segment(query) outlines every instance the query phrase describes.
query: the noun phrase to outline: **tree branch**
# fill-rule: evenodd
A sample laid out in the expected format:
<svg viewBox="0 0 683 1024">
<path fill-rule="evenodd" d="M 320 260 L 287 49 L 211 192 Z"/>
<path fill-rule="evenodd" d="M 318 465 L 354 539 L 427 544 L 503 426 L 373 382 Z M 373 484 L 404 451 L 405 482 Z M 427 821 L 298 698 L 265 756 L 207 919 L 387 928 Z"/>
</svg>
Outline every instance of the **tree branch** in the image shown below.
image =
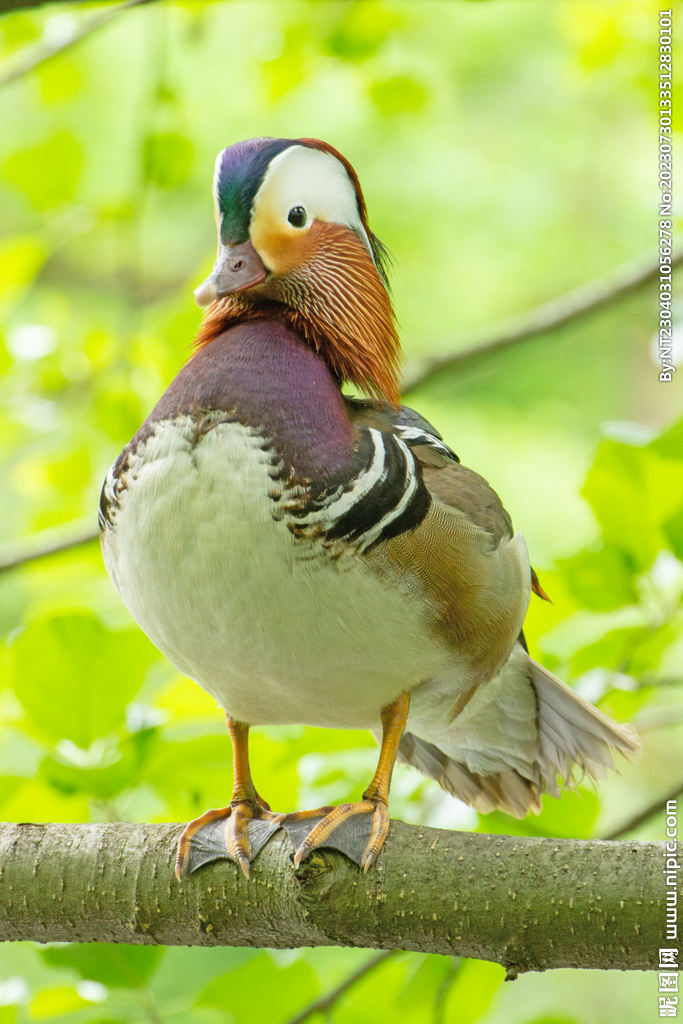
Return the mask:
<svg viewBox="0 0 683 1024">
<path fill-rule="evenodd" d="M 60 529 L 57 533 L 52 529 L 46 530 L 34 535 L 17 545 L 0 547 L 0 573 L 33 561 L 94 541 L 98 538 L 98 531 L 90 526 L 77 523 L 73 523 L 65 530 Z"/>
<path fill-rule="evenodd" d="M 458 958 L 453 958 L 446 973 L 441 982 L 437 991 L 434 1003 L 433 1024 L 443 1024 L 447 997 L 450 989 L 462 965 L 462 959 Z M 515 980 L 516 976 L 514 972 L 510 980 Z"/>
<path fill-rule="evenodd" d="M 301 1024 L 317 1013 L 327 1013 L 346 993 L 356 983 L 395 954 L 395 950 L 388 950 L 368 959 L 365 963 L 349 976 L 334 989 L 325 996 L 311 1003 L 295 1016 L 285 1024 Z"/>
<path fill-rule="evenodd" d="M 603 836 L 605 840 L 616 840 L 633 831 L 659 813 L 665 810 L 669 801 L 676 800 L 683 794 L 683 782 L 680 782 L 665 796 L 654 801 L 640 812 L 634 815 L 623 824 Z"/>
<path fill-rule="evenodd" d="M 17 58 L 10 58 L 6 63 L 10 66 L 5 70 L 0 68 L 0 87 L 4 86 L 28 73 L 52 58 L 60 54 L 107 25 L 131 8 L 156 1 L 154 0 L 125 0 L 125 2 L 110 6 L 90 17 L 82 19 L 72 31 L 67 32 L 59 38 L 42 42 L 21 52 Z M 15 10 L 21 7 L 36 5 L 23 3 L 7 6 L 7 0 L 0 0 L 0 13 L 5 13 L 9 10 Z"/>
<path fill-rule="evenodd" d="M 0 0 L 0 14 L 5 14 L 28 8 L 32 8 L 49 5 L 54 6 L 58 3 L 63 3 L 65 0 Z M 75 0 L 75 2 L 90 2 L 90 0 Z"/>
<path fill-rule="evenodd" d="M 609 275 L 591 281 L 522 315 L 510 318 L 493 328 L 487 328 L 466 347 L 446 355 L 413 361 L 413 370 L 408 366 L 403 379 L 403 391 L 407 392 L 423 386 L 445 369 L 464 362 L 483 353 L 488 354 L 559 328 L 587 314 L 595 311 L 648 284 L 657 278 L 660 264 L 659 255 L 647 253 L 619 266 Z M 683 248 L 677 248 L 672 257 L 672 268 L 683 263 Z"/>
<path fill-rule="evenodd" d="M 323 945 L 348 945 L 384 949 L 403 949 L 487 959 L 504 964 L 510 976 L 525 971 L 564 967 L 608 969 L 654 969 L 664 937 L 663 844 L 564 840 L 492 836 L 417 827 L 394 821 L 377 866 L 365 875 L 338 853 L 318 850 L 296 872 L 291 865 L 292 850 L 285 832 L 277 832 L 256 860 L 248 882 L 230 861 L 209 865 L 180 885 L 172 875 L 180 825 L 114 824 L 70 825 L 7 824 L 0 826 L 0 940 L 89 941 L 294 948 Z"/>
<path fill-rule="evenodd" d="M 63 2 L 63 0 L 0 0 L 0 14 L 5 14 L 28 8 L 32 8 L 45 5 L 48 3 L 54 4 L 57 2 Z"/>
</svg>

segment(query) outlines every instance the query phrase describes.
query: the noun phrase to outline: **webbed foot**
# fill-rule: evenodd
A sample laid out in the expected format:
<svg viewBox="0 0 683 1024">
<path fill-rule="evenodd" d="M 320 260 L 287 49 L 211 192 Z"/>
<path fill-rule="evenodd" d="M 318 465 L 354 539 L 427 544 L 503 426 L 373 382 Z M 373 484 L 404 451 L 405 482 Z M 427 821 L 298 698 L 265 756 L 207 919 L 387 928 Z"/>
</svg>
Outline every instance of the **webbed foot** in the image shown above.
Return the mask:
<svg viewBox="0 0 683 1024">
<path fill-rule="evenodd" d="M 314 850 L 321 847 L 336 849 L 345 854 L 365 871 L 374 863 L 381 849 L 387 834 L 389 825 L 389 814 L 386 802 L 380 798 L 374 797 L 355 803 L 347 803 L 334 808 L 321 808 L 313 812 L 300 812 L 282 816 L 282 825 L 287 831 L 296 851 L 293 862 L 296 868 Z M 317 819 L 311 829 L 311 818 Z"/>
<path fill-rule="evenodd" d="M 274 814 L 259 798 L 257 801 L 243 800 L 234 800 L 227 807 L 210 810 L 188 824 L 179 839 L 175 871 L 176 877 L 181 880 L 205 864 L 220 859 L 230 859 L 239 865 L 247 878 L 249 877 L 249 866 L 281 824 L 283 815 Z"/>
<path fill-rule="evenodd" d="M 376 861 L 387 835 L 389 826 L 388 798 L 391 775 L 400 739 L 405 727 L 409 706 L 409 693 L 403 692 L 395 701 L 381 711 L 382 739 L 378 766 L 372 781 L 360 802 L 289 814 L 274 814 L 258 795 L 251 779 L 248 757 L 248 725 L 236 721 L 226 712 L 226 720 L 233 747 L 233 798 L 227 807 L 210 810 L 186 826 L 179 840 L 175 872 L 179 881 L 204 864 L 221 859 L 231 859 L 240 866 L 245 876 L 249 878 L 249 866 L 275 832 L 284 826 L 295 848 L 294 865 L 298 866 L 314 850 L 323 846 L 341 851 L 366 871 Z"/>
</svg>

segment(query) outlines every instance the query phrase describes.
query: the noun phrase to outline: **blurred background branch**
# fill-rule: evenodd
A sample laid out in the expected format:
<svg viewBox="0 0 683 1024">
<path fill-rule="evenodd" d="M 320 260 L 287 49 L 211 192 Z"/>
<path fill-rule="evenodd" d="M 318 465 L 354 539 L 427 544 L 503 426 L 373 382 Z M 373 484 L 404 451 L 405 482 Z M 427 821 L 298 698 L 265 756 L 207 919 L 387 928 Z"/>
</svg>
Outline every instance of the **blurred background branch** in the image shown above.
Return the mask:
<svg viewBox="0 0 683 1024">
<path fill-rule="evenodd" d="M 5 14 L 31 8 L 42 7 L 46 7 L 48 4 L 55 5 L 59 3 L 63 4 L 65 0 L 0 0 L 0 14 Z"/>
<path fill-rule="evenodd" d="M 683 793 L 683 781 L 674 786 L 665 796 L 654 801 L 641 811 L 635 814 L 621 825 L 605 833 L 601 838 L 612 841 L 619 839 L 634 831 L 660 813 L 666 810 L 668 804 L 672 801 L 676 802 Z"/>
<path fill-rule="evenodd" d="M 369 958 L 365 963 L 325 996 L 311 1003 L 289 1020 L 285 1024 L 302 1024 L 316 1014 L 323 1014 L 327 1017 L 332 1009 L 351 988 L 370 973 L 374 971 L 395 954 L 394 950 L 388 950 Z"/>
<path fill-rule="evenodd" d="M 7 68 L 0 67 L 0 88 L 18 79 L 74 46 L 106 26 L 132 8 L 156 1 L 154 0 L 125 0 L 121 3 L 108 5 L 93 15 L 83 17 L 79 22 L 63 22 L 61 32 L 57 33 L 12 59 Z M 28 3 L 15 3 L 11 0 L 0 0 L 0 14 L 36 5 Z"/>
<path fill-rule="evenodd" d="M 641 255 L 619 266 L 609 275 L 589 282 L 528 312 L 509 319 L 491 329 L 484 329 L 480 334 L 451 353 L 418 361 L 403 374 L 403 392 L 412 391 L 427 384 L 442 371 L 484 354 L 492 353 L 543 334 L 555 331 L 582 317 L 621 299 L 654 281 L 659 273 L 660 261 L 658 252 Z M 672 255 L 672 268 L 683 264 L 683 247 L 679 246 Z"/>
<path fill-rule="evenodd" d="M 92 0 L 0 0 L 0 15 L 38 7 L 43 8 L 62 6 L 80 3 L 93 7 Z M 122 7 L 127 5 L 114 3 L 107 3 L 106 7 Z M 150 0 L 141 0 L 141 2 L 150 2 Z M 104 3 L 100 6 L 105 7 Z"/>
<path fill-rule="evenodd" d="M 73 523 L 68 528 L 48 529 L 26 540 L 20 545 L 13 546 L 13 550 L 5 552 L 0 548 L 0 572 L 15 568 L 30 562 L 56 554 L 84 544 L 94 542 L 98 537 L 98 531 L 89 524 Z"/>
</svg>

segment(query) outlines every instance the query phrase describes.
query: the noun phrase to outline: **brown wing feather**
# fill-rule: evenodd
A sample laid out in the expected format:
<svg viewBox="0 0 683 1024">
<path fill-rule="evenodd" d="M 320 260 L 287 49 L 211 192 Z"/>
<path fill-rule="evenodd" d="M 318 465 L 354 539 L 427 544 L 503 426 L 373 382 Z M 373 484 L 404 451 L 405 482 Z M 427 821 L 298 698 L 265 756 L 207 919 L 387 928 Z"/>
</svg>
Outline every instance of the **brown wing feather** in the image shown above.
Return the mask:
<svg viewBox="0 0 683 1024">
<path fill-rule="evenodd" d="M 497 494 L 482 476 L 466 467 L 448 460 L 424 447 L 415 446 L 412 450 L 422 464 L 423 478 L 430 491 L 446 504 L 462 510 L 476 523 L 492 535 L 497 544 L 505 536 L 512 537 L 514 532 L 512 521 Z M 535 570 L 531 567 L 531 591 L 545 601 L 553 603 L 541 585 Z"/>
<path fill-rule="evenodd" d="M 543 600 L 550 603 L 553 603 L 551 599 L 547 594 L 541 585 L 535 570 L 531 567 L 532 591 Z"/>
<path fill-rule="evenodd" d="M 425 444 L 411 444 L 411 450 L 421 464 L 423 479 L 430 492 L 445 504 L 462 512 L 476 525 L 491 535 L 496 545 L 505 537 L 512 538 L 514 532 L 512 522 L 499 497 L 483 477 L 458 462 L 456 457 L 451 458 Z M 415 427 L 441 441 L 441 435 L 429 422 L 412 409 L 404 406 L 394 409 L 386 403 L 378 404 L 365 400 L 345 398 L 347 410 L 352 421 L 358 425 L 397 433 L 400 426 Z"/>
<path fill-rule="evenodd" d="M 439 782 L 444 789 L 485 813 L 498 808 L 518 817 L 541 809 L 540 797 L 545 791 L 559 796 L 558 774 L 571 786 L 573 767 L 598 780 L 613 763 L 611 751 L 618 749 L 629 758 L 639 751 L 639 741 L 630 728 L 613 723 L 530 658 L 520 633 L 530 591 L 549 601 L 528 561 L 522 538 L 513 536 L 512 523 L 497 494 L 481 476 L 444 454 L 425 437 L 409 445 L 421 464 L 423 480 L 434 498 L 428 514 L 420 525 L 382 544 L 382 556 L 405 586 L 406 579 L 418 580 L 433 610 L 434 628 L 469 667 L 468 686 L 453 691 L 454 704 L 444 707 L 444 718 L 432 736 L 428 717 L 424 736 L 418 733 L 419 721 L 402 737 L 398 757 Z M 364 406 L 357 415 L 366 425 L 385 430 L 409 426 L 436 437 L 438 433 L 411 410 L 376 410 Z"/>
<path fill-rule="evenodd" d="M 419 589 L 433 610 L 432 623 L 435 632 L 469 665 L 472 688 L 489 679 L 503 664 L 519 634 L 528 601 L 530 580 L 526 551 L 522 537 L 513 539 L 512 523 L 497 494 L 479 474 L 461 465 L 442 443 L 438 431 L 415 411 L 405 407 L 398 408 L 347 398 L 347 410 L 352 421 L 358 425 L 401 434 L 402 427 L 411 429 L 409 446 L 421 465 L 423 479 L 434 500 L 422 524 L 383 543 L 370 558 L 379 572 L 387 572 L 412 589 Z M 456 706 L 457 714 L 470 697 L 459 694 Z M 435 448 L 429 445 L 430 436 L 435 439 Z"/>
<path fill-rule="evenodd" d="M 430 491 L 446 504 L 465 512 L 476 524 L 491 534 L 496 544 L 504 537 L 512 537 L 514 532 L 511 519 L 497 494 L 479 474 L 425 445 L 412 445 L 411 449 L 421 465 L 424 481 Z M 441 441 L 441 435 L 430 423 L 413 410 L 404 406 L 396 410 L 387 404 L 378 405 L 368 400 L 346 398 L 350 418 L 360 426 L 366 426 L 381 430 L 395 430 L 397 424 L 418 426 Z M 531 591 L 547 602 L 551 601 L 539 582 L 538 577 L 532 566 L 531 571 Z"/>
<path fill-rule="evenodd" d="M 485 479 L 472 470 L 458 463 L 450 462 L 439 468 L 423 464 L 423 479 L 429 490 L 445 504 L 464 512 L 473 523 L 490 534 L 496 546 L 505 538 L 511 539 L 514 533 L 511 519 L 497 494 L 490 486 Z M 418 450 L 418 458 L 422 461 Z"/>
<path fill-rule="evenodd" d="M 462 661 L 465 674 L 473 686 L 487 681 L 504 663 L 519 634 L 526 611 L 530 590 L 530 577 L 526 549 L 522 536 L 511 539 L 507 533 L 497 544 L 492 533 L 476 522 L 467 511 L 444 503 L 436 495 L 427 514 L 419 526 L 393 537 L 375 549 L 374 556 L 379 566 L 382 562 L 402 586 L 421 593 L 427 606 L 431 607 L 430 624 L 436 635 L 452 649 L 456 657 Z M 460 694 L 454 693 L 454 703 Z"/>
</svg>

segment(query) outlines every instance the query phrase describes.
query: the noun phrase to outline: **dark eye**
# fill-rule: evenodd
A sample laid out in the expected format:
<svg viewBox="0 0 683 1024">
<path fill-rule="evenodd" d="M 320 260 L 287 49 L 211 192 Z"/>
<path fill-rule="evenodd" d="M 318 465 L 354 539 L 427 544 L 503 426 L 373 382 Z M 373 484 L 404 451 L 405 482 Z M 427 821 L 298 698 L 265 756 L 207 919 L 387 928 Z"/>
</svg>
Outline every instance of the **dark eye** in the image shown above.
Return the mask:
<svg viewBox="0 0 683 1024">
<path fill-rule="evenodd" d="M 300 228 L 304 226 L 307 219 L 307 215 L 305 209 L 301 206 L 296 206 L 289 211 L 288 218 L 289 223 L 295 227 Z"/>
</svg>

